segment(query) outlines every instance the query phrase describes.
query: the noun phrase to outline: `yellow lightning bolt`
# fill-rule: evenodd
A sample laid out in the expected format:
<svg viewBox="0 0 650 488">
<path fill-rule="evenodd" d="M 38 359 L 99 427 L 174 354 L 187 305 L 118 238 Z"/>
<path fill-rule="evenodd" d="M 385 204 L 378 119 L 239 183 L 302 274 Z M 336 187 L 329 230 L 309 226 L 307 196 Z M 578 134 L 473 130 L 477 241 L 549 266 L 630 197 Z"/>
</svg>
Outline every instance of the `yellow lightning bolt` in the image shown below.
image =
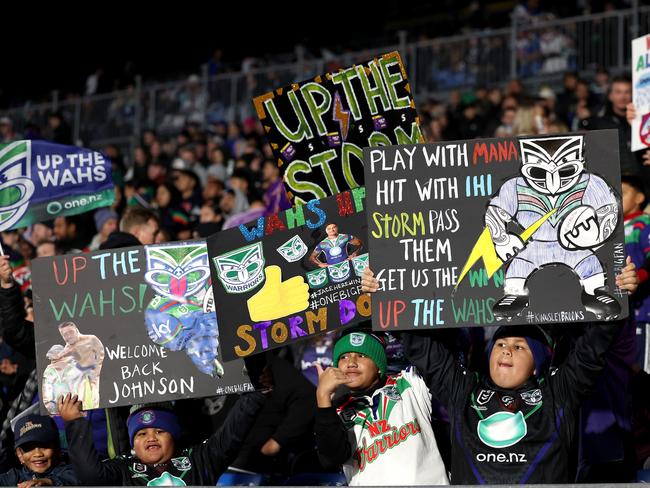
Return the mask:
<svg viewBox="0 0 650 488">
<path fill-rule="evenodd" d="M 497 255 L 488 227 L 485 227 L 473 248 L 461 272 L 455 287 L 456 290 L 459 285 L 474 264 L 481 258 L 487 273 L 488 280 L 504 263 Z M 524 243 L 528 241 L 534 233 L 557 209 L 554 209 L 543 216 L 522 232 L 519 236 Z"/>
<path fill-rule="evenodd" d="M 343 140 L 346 140 L 349 127 L 349 122 L 350 116 L 349 111 L 343 110 L 343 105 L 341 101 L 340 96 L 337 91 L 335 95 L 334 106 L 334 114 L 333 119 L 339 122 L 340 126 L 341 134 Z"/>
</svg>

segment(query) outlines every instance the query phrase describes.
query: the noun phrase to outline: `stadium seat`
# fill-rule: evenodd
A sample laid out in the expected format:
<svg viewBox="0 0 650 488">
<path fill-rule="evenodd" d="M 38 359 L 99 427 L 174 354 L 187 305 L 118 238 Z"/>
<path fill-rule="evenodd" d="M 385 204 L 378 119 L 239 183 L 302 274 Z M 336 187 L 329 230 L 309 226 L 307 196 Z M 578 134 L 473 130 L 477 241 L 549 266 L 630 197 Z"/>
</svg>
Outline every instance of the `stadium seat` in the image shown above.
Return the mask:
<svg viewBox="0 0 650 488">
<path fill-rule="evenodd" d="M 637 471 L 636 482 L 641 483 L 650 483 L 650 469 L 645 469 L 643 470 L 639 470 Z"/>
<path fill-rule="evenodd" d="M 344 474 L 340 473 L 301 473 L 288 477 L 284 484 L 287 486 L 347 486 L 347 482 Z"/>
<path fill-rule="evenodd" d="M 220 477 L 217 482 L 216 486 L 261 486 L 265 484 L 265 479 L 262 474 L 254 473 L 225 472 Z"/>
</svg>

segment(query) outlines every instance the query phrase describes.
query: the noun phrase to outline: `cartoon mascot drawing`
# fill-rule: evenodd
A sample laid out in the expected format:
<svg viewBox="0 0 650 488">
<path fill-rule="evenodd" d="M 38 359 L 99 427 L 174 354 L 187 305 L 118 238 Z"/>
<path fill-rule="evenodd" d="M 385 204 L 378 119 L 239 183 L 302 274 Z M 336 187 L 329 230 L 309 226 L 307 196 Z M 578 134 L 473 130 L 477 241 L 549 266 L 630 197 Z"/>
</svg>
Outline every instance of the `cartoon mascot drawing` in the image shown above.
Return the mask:
<svg viewBox="0 0 650 488">
<path fill-rule="evenodd" d="M 613 234 L 619 219 L 617 199 L 613 190 L 603 179 L 585 169 L 584 140 L 581 134 L 561 137 L 539 138 L 523 138 L 519 140 L 522 164 L 519 175 L 506 181 L 489 203 L 485 216 L 485 222 L 493 242 L 497 256 L 504 262 L 512 259 L 505 272 L 504 295 L 493 306 L 493 313 L 497 319 L 509 319 L 520 314 L 529 305 L 527 281 L 535 271 L 548 264 L 563 264 L 572 269 L 579 279 L 582 287 L 581 299 L 585 308 L 599 319 L 613 319 L 620 313 L 620 305 L 607 288 L 604 268 L 594 252 Z M 526 242 L 510 231 L 510 224 L 515 223 L 525 229 L 542 222 L 534 233 L 533 238 Z"/>
</svg>

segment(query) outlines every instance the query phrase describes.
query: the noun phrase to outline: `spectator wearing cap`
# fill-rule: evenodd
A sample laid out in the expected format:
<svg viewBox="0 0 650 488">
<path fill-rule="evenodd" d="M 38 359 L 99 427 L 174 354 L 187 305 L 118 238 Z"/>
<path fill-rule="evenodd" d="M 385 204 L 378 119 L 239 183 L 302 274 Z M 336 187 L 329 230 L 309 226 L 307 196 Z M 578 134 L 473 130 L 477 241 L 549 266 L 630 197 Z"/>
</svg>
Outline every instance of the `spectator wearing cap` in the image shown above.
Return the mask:
<svg viewBox="0 0 650 488">
<path fill-rule="evenodd" d="M 119 216 L 112 208 L 103 208 L 96 211 L 94 215 L 94 220 L 97 233 L 93 238 L 89 246 L 90 251 L 94 251 L 99 249 L 100 245 L 106 242 L 110 234 L 117 230 Z"/>
<path fill-rule="evenodd" d="M 432 406 L 430 393 L 422 377 L 411 366 L 394 376 L 387 374 L 386 341 L 384 336 L 365 329 L 353 329 L 347 331 L 333 346 L 333 366 L 324 370 L 317 364 L 319 379 L 316 395 L 318 408 L 315 423 L 316 442 L 321 463 L 329 470 L 342 466 L 349 485 L 449 485 L 446 472 L 431 425 Z M 344 385 L 348 390 L 344 393 L 339 390 Z"/>
<path fill-rule="evenodd" d="M 145 406 L 133 406 L 126 422 L 132 448 L 130 456 L 116 458 L 102 462 L 91 441 L 90 425 L 82 415 L 80 402 L 76 396 L 67 395 L 59 400 L 59 411 L 66 425 L 66 434 L 72 463 L 83 484 L 107 486 L 155 485 L 198 486 L 213 486 L 218 478 L 227 468 L 235 457 L 257 414 L 264 401 L 264 395 L 255 392 L 242 395 L 219 430 L 201 444 L 182 450 L 178 448 L 181 432 L 178 420 L 170 405 L 160 404 Z"/>
<path fill-rule="evenodd" d="M 19 288 L 12 276 L 12 269 L 8 265 L 6 256 L 0 258 L 0 330 L 4 341 L 27 358 L 35 360 L 35 343 L 33 317 L 26 315 L 25 304 Z M 127 451 L 128 447 L 127 433 L 116 409 L 89 410 L 86 415 L 92 426 L 92 442 L 103 457 L 113 456 Z M 10 421 L 18 413 L 30 406 L 38 388 L 39 378 L 34 370 L 30 375 L 21 394 L 14 402 L 9 411 L 0 431 L 0 440 L 5 439 Z M 4 459 L 5 444 L 0 445 L 0 457 Z M 57 249 L 57 254 L 62 254 L 61 250 Z"/>
<path fill-rule="evenodd" d="M 544 84 L 540 89 L 538 93 L 538 103 L 546 109 L 552 114 L 554 114 L 556 109 L 556 95 L 552 88 Z"/>
<path fill-rule="evenodd" d="M 55 423 L 50 417 L 38 415 L 25 415 L 17 420 L 14 428 L 15 448 L 16 455 L 21 463 L 21 468 L 14 468 L 0 475 L 0 486 L 18 486 L 22 488 L 30 488 L 34 486 L 64 486 L 79 485 L 80 483 L 71 465 L 61 463 L 60 454 L 59 434 Z"/>
</svg>

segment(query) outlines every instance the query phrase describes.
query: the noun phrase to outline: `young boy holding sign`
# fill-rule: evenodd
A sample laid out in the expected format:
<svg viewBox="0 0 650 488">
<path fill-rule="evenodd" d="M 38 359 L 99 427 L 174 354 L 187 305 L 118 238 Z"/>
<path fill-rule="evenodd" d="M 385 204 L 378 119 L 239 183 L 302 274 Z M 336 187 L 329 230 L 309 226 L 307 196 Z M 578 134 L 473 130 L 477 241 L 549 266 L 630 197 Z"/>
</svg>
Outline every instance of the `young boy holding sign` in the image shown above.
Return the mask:
<svg viewBox="0 0 650 488">
<path fill-rule="evenodd" d="M 544 333 L 538 326 L 505 326 L 498 329 L 489 347 L 489 375 L 468 372 L 432 334 L 402 333 L 401 338 L 407 357 L 420 371 L 435 398 L 448 406 L 450 417 L 452 455 L 451 480 L 454 484 L 525 483 L 566 483 L 570 481 L 568 463 L 571 447 L 575 438 L 576 415 L 582 399 L 590 393 L 605 365 L 604 357 L 621 323 L 598 323 L 589 326 L 565 362 L 558 368 L 547 369 L 551 351 Z M 629 262 L 615 281 L 619 287 L 633 294 L 638 284 L 634 265 Z M 368 267 L 362 277 L 362 291 L 372 293 L 378 290 L 380 284 Z"/>
<path fill-rule="evenodd" d="M 141 405 L 133 406 L 126 422 L 131 446 L 131 456 L 119 456 L 102 462 L 93 445 L 89 421 L 82 417 L 81 402 L 76 395 L 61 396 L 58 401 L 58 410 L 66 425 L 66 433 L 72 465 L 83 484 L 106 486 L 160 485 L 175 486 L 203 486 L 214 485 L 219 477 L 236 457 L 240 448 L 265 400 L 265 396 L 258 391 L 242 395 L 230 412 L 223 426 L 201 444 L 182 450 L 178 448 L 181 432 L 181 428 L 175 413 L 170 408 L 171 404 Z M 254 371 L 252 360 L 247 362 L 247 368 L 254 386 L 271 388 L 267 380 L 257 380 L 262 374 Z"/>
<path fill-rule="evenodd" d="M 411 367 L 394 376 L 386 376 L 387 362 L 384 337 L 369 330 L 352 329 L 343 334 L 335 344 L 333 351 L 333 366 L 323 370 L 317 362 L 319 378 L 317 393 L 318 410 L 315 423 L 316 441 L 321 462 L 328 468 L 338 468 L 341 464 L 349 485 L 445 485 L 449 483 L 431 425 L 431 396 L 422 377 Z M 340 385 L 346 385 L 350 392 L 341 397 L 332 398 Z"/>
</svg>

